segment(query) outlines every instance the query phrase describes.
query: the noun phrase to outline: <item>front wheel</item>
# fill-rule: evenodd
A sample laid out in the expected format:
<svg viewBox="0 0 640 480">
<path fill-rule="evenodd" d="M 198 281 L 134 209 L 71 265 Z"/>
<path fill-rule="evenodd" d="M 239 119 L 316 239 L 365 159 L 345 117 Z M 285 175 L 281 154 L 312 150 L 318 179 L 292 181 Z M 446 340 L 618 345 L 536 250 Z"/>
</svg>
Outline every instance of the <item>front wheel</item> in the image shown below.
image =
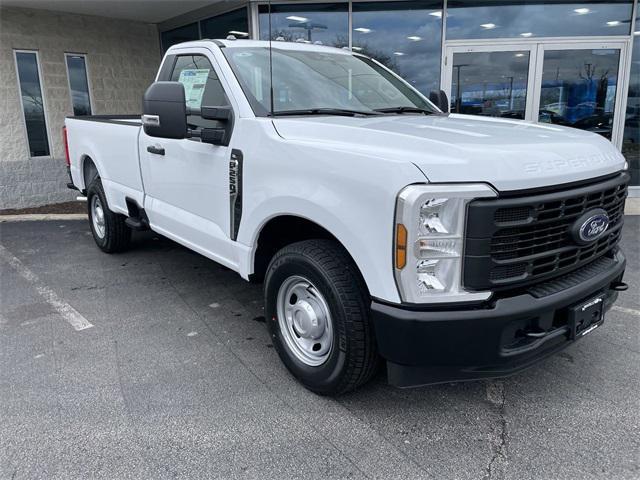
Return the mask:
<svg viewBox="0 0 640 480">
<path fill-rule="evenodd" d="M 301 383 L 314 392 L 326 395 L 337 395 L 356 388 L 369 380 L 376 370 L 378 359 L 374 334 L 369 315 L 369 296 L 363 281 L 352 260 L 338 243 L 330 240 L 310 240 L 289 245 L 278 252 L 271 261 L 265 279 L 265 310 L 269 331 L 278 354 L 286 366 Z"/>
</svg>

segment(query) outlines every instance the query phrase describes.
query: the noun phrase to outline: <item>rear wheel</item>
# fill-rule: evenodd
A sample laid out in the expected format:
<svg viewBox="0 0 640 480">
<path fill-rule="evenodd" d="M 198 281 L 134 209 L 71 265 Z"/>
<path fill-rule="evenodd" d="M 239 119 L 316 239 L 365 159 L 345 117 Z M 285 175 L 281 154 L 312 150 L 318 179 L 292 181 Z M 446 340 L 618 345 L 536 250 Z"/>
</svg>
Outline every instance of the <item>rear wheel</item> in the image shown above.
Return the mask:
<svg viewBox="0 0 640 480">
<path fill-rule="evenodd" d="M 269 330 L 275 347 L 281 359 L 294 376 L 309 389 L 319 394 L 332 395 L 344 393 L 361 385 L 371 378 L 378 364 L 378 359 L 374 334 L 369 315 L 369 296 L 363 281 L 352 260 L 338 243 L 328 240 L 310 240 L 293 244 L 280 250 L 271 261 L 265 279 L 265 311 Z"/>
<path fill-rule="evenodd" d="M 125 223 L 125 216 L 112 212 L 108 207 L 103 187 L 100 178 L 95 178 L 89 186 L 87 190 L 87 200 L 90 225 L 94 240 L 99 248 L 106 253 L 113 253 L 125 250 L 129 245 L 131 237 L 131 230 Z"/>
</svg>

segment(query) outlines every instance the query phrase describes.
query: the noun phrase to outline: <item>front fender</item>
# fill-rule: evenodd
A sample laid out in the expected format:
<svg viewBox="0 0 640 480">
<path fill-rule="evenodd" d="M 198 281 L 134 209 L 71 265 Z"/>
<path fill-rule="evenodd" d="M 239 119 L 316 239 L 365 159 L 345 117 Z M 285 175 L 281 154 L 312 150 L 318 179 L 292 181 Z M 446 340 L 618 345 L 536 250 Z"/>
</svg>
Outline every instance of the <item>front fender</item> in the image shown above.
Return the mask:
<svg viewBox="0 0 640 480">
<path fill-rule="evenodd" d="M 393 273 L 392 257 L 395 202 L 398 192 L 408 184 L 426 181 L 425 177 L 413 164 L 406 162 L 387 162 L 358 154 L 331 153 L 324 147 L 298 149 L 289 145 L 280 152 L 277 147 L 272 148 L 268 159 L 246 155 L 244 209 L 237 240 L 243 247 L 243 258 L 238 259 L 241 274 L 246 277 L 254 272 L 254 261 L 259 235 L 263 226 L 274 217 L 285 215 L 297 216 L 314 222 L 336 237 L 354 260 L 362 275 L 372 296 L 392 302 L 400 301 Z M 279 145 L 285 142 L 274 142 Z"/>
</svg>

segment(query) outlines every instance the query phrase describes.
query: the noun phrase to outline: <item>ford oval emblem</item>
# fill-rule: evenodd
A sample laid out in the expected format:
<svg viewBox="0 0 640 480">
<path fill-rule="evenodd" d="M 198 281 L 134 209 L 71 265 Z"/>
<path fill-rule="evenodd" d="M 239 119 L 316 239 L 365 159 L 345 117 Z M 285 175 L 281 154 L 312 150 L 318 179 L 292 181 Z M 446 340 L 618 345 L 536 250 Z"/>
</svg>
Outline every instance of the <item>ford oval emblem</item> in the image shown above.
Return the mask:
<svg viewBox="0 0 640 480">
<path fill-rule="evenodd" d="M 602 209 L 596 209 L 585 213 L 575 223 L 572 229 L 573 236 L 577 243 L 584 245 L 592 242 L 600 238 L 607 230 L 609 226 L 609 217 L 606 211 Z"/>
</svg>

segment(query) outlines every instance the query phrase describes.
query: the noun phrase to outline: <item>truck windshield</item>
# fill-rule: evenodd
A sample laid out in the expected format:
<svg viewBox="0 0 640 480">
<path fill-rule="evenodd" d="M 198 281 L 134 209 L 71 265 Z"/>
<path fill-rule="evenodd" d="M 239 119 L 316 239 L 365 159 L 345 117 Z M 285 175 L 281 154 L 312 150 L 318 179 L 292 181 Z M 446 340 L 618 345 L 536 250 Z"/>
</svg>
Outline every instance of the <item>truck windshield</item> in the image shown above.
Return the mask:
<svg viewBox="0 0 640 480">
<path fill-rule="evenodd" d="M 345 52 L 290 50 L 274 48 L 272 52 L 273 84 L 273 115 L 343 115 L 405 113 L 437 113 L 436 109 L 417 92 L 392 74 L 369 59 Z M 269 49 L 265 47 L 235 47 L 222 49 L 252 106 L 256 115 L 267 116 L 271 111 L 270 64 Z"/>
</svg>

